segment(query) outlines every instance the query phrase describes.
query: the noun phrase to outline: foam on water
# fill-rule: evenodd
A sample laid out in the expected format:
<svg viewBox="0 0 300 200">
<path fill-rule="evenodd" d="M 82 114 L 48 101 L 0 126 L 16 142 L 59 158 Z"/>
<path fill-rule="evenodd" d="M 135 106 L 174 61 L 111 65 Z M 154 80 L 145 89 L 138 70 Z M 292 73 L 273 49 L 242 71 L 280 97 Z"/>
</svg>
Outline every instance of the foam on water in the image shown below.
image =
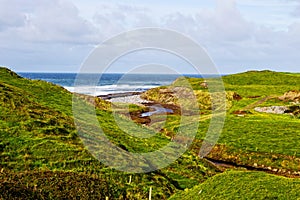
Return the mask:
<svg viewBox="0 0 300 200">
<path fill-rule="evenodd" d="M 83 94 L 95 96 L 111 94 L 119 93 L 134 92 L 142 92 L 158 86 L 159 85 L 107 85 L 105 86 L 86 86 L 72 87 L 64 86 L 64 88 L 71 92 L 75 92 Z"/>
<path fill-rule="evenodd" d="M 74 86 L 77 74 L 73 73 L 18 73 L 22 76 L 26 78 L 42 80 L 50 82 L 62 86 L 71 92 L 75 92 L 94 96 L 112 94 L 116 93 L 137 92 L 142 92 L 152 88 L 164 85 L 169 85 L 177 78 L 182 75 L 150 74 L 102 74 L 101 79 L 96 86 L 93 85 L 96 79 L 100 77 L 99 74 L 88 74 L 80 75 L 84 78 L 77 83 L 76 89 Z M 199 75 L 183 75 L 190 77 L 202 77 Z"/>
</svg>

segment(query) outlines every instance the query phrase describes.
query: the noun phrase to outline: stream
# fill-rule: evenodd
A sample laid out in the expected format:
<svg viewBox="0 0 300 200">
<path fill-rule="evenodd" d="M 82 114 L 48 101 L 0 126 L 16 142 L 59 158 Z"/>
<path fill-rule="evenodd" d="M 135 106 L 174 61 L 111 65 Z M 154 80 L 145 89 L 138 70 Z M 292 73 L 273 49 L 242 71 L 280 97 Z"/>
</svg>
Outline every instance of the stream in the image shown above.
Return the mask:
<svg viewBox="0 0 300 200">
<path fill-rule="evenodd" d="M 154 105 L 150 106 L 149 105 L 150 110 L 154 110 L 152 111 L 146 112 L 141 114 L 141 117 L 149 117 L 155 114 L 165 114 L 169 113 L 173 114 L 175 112 L 172 109 L 164 108 L 160 106 Z"/>
</svg>

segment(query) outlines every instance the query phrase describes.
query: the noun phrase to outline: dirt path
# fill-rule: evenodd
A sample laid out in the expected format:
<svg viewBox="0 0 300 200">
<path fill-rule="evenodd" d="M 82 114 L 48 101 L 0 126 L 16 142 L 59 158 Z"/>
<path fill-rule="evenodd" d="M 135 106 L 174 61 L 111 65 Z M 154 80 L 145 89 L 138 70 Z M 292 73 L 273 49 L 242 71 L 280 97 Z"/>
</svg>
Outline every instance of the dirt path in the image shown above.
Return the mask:
<svg viewBox="0 0 300 200">
<path fill-rule="evenodd" d="M 241 165 L 233 162 L 229 162 L 220 160 L 216 160 L 212 158 L 205 157 L 204 160 L 205 161 L 211 165 L 215 167 L 220 171 L 223 172 L 227 170 L 227 169 L 231 169 L 242 168 L 251 171 L 260 171 L 279 176 L 282 176 L 290 178 L 300 178 L 300 171 L 290 171 L 288 170 L 284 172 L 282 171 L 280 172 L 277 170 L 274 171 L 272 168 L 268 167 L 263 167 L 265 168 L 259 167 L 255 167 L 247 165 Z"/>
<path fill-rule="evenodd" d="M 259 100 L 258 101 L 248 105 L 241 110 L 245 110 L 244 111 L 252 109 L 265 102 L 268 100 L 273 99 L 271 98 L 276 98 L 273 96 L 269 96 L 265 97 Z"/>
</svg>

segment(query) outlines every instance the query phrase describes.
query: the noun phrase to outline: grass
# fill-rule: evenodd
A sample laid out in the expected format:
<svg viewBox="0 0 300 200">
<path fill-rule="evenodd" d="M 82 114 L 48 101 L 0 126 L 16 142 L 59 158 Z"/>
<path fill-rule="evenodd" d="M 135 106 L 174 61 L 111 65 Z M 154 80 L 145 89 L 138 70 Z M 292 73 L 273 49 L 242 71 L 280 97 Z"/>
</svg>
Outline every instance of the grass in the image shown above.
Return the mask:
<svg viewBox="0 0 300 200">
<path fill-rule="evenodd" d="M 299 161 L 300 159 L 300 151 L 298 143 L 300 139 L 299 123 L 299 119 L 295 119 L 288 116 L 281 116 L 262 114 L 258 114 L 252 115 L 243 118 L 234 116 L 228 116 L 222 133 L 217 143 L 222 146 L 214 149 L 208 157 L 242 165 L 252 166 L 256 163 L 259 166 L 263 168 L 271 167 L 273 169 L 281 169 L 290 170 L 296 172 L 300 171 Z M 203 139 L 206 129 L 199 131 L 199 139 Z M 198 145 L 195 145 L 195 149 L 197 149 Z"/>
<path fill-rule="evenodd" d="M 110 141 L 122 149 L 132 152 L 146 153 L 154 151 L 166 145 L 179 130 L 185 131 L 196 130 L 197 134 L 191 148 L 167 168 L 144 174 L 133 174 L 117 171 L 106 166 L 93 157 L 78 136 L 72 112 L 72 94 L 61 87 L 42 81 L 34 81 L 20 77 L 6 68 L 0 68 L 0 198 L 41 198 L 45 196 L 58 199 L 66 197 L 87 199 L 91 198 L 130 199 L 147 199 L 149 188 L 153 188 L 153 199 L 166 199 L 178 192 L 173 198 L 186 197 L 210 198 L 207 194 L 212 194 L 217 199 L 229 199 L 234 197 L 263 199 L 268 198 L 299 198 L 297 191 L 299 188 L 297 179 L 288 179 L 271 175 L 261 172 L 227 172 L 223 174 L 215 167 L 198 157 L 198 153 L 211 121 L 211 106 L 208 90 L 200 85 L 204 79 L 188 78 L 199 103 L 201 115 L 199 120 L 199 113 L 191 112 L 183 117 L 177 114 L 165 116 L 151 116 L 150 127 L 134 123 L 126 112 L 126 108 L 131 113 L 139 113 L 147 108 L 134 105 L 118 105 L 112 109 L 111 103 L 92 97 L 81 95 L 75 97 L 87 104 L 92 109 L 96 108 L 96 118 Z M 271 171 L 278 174 L 296 176 L 300 170 L 299 127 L 300 123 L 299 118 L 288 115 L 281 115 L 257 113 L 253 110 L 255 106 L 288 105 L 292 103 L 277 99 L 286 92 L 293 90 L 299 90 L 300 80 L 299 74 L 285 73 L 277 73 L 269 71 L 252 71 L 223 77 L 226 93 L 227 115 L 223 131 L 216 145 L 208 156 L 210 158 L 235 164 L 241 166 L 248 166 Z M 178 89 L 184 79 L 180 78 L 171 85 L 151 90 L 144 94 L 145 98 L 169 104 L 178 104 L 176 97 L 166 90 Z M 83 125 L 88 128 L 85 136 L 94 137 L 95 124 L 86 120 Z M 236 116 L 235 111 L 245 111 L 243 117 Z M 90 114 L 82 112 L 81 119 L 85 119 Z M 142 133 L 150 137 L 134 137 Z M 107 149 L 99 149 L 98 153 L 106 153 Z M 282 189 L 277 186 L 276 182 L 282 183 Z M 194 125 L 200 122 L 199 129 Z M 179 191 L 189 189 L 187 193 Z M 282 193 L 283 189 L 290 193 Z M 190 93 L 182 90 L 186 95 Z M 59 188 L 65 188 L 64 192 Z"/>
<path fill-rule="evenodd" d="M 273 72 L 269 71 L 251 71 L 243 73 L 225 76 L 223 79 L 227 95 L 227 114 L 225 124 L 216 146 L 208 157 L 218 160 L 225 161 L 240 165 L 251 166 L 257 166 L 258 168 L 276 170 L 282 172 L 298 173 L 300 170 L 299 159 L 300 161 L 300 149 L 298 144 L 300 133 L 299 129 L 300 123 L 298 116 L 267 114 L 259 113 L 254 111 L 254 107 L 280 105 L 291 106 L 291 103 L 279 100 L 280 96 L 289 91 L 299 91 L 300 81 L 299 74 Z M 197 136 L 192 149 L 195 155 L 199 152 L 203 140 L 210 124 L 210 120 L 209 113 L 203 112 L 200 118 L 201 120 Z M 201 83 L 205 80 L 195 78 L 187 78 L 192 86 L 195 92 L 204 92 L 208 89 L 201 87 Z M 180 119 L 179 117 L 173 117 L 171 122 L 167 123 L 165 133 L 170 135 L 176 127 Z M 151 99 L 159 96 L 158 89 L 147 91 Z M 179 77 L 170 87 L 178 86 L 182 84 L 183 79 Z M 242 98 L 237 99 L 229 98 L 236 94 Z M 238 111 L 244 111 L 243 115 L 239 116 L 235 114 Z M 198 97 L 198 101 L 201 105 L 203 102 Z M 160 96 L 159 100 L 164 101 L 163 96 Z M 191 115 L 191 123 L 194 123 L 193 117 Z M 164 91 L 169 87 L 163 87 Z"/>
<path fill-rule="evenodd" d="M 45 197 L 58 199 L 67 197 L 72 198 L 81 198 L 85 199 L 92 198 L 102 199 L 107 196 L 111 199 L 144 199 L 148 197 L 149 187 L 153 187 L 153 198 L 160 199 L 166 199 L 179 190 L 199 184 L 216 173 L 215 169 L 195 157 L 188 152 L 173 165 L 167 168 L 150 173 L 142 174 L 130 174 L 112 169 L 104 165 L 94 158 L 79 139 L 72 115 L 72 94 L 61 87 L 42 81 L 34 81 L 22 78 L 13 72 L 4 68 L 0 68 L 0 169 L 1 173 L 0 186 L 0 198 L 23 198 L 27 197 L 32 199 Z M 102 100 L 81 95 L 80 98 L 87 102 L 91 106 L 95 106 L 97 119 L 105 131 L 106 135 L 115 145 L 133 152 L 147 152 L 152 151 L 168 143 L 170 139 L 148 128 L 134 123 L 125 116 L 112 113 L 111 104 Z M 153 133 L 154 137 L 142 139 L 128 135 L 124 130 L 132 132 L 146 132 Z M 130 111 L 134 112 L 139 111 L 140 107 L 130 105 Z M 120 129 L 114 118 L 121 123 L 124 129 Z M 192 182 L 188 181 L 190 177 L 194 177 Z M 186 171 L 183 166 L 190 166 Z M 131 175 L 132 181 L 128 184 Z M 64 192 L 59 188 L 65 188 Z"/>
<path fill-rule="evenodd" d="M 175 195 L 170 198 L 170 200 L 184 199 L 186 200 L 209 199 L 219 200 L 240 199 L 283 199 L 281 200 L 290 199 L 299 199 L 300 197 L 299 191 L 300 187 L 300 179 L 290 179 L 267 174 L 262 172 L 233 171 L 229 171 L 222 174 L 217 175 L 209 179 L 205 182 L 200 185 L 195 187 L 191 189 L 188 189 Z"/>
<path fill-rule="evenodd" d="M 38 80 L 31 80 L 23 78 L 19 76 L 15 73 L 5 68 L 1 68 L 0 71 L 1 82 L 5 84 L 5 83 L 11 86 L 19 89 L 20 91 L 25 92 L 23 96 L 32 99 L 41 105 L 46 106 L 51 109 L 53 109 L 59 112 L 62 112 L 70 116 L 72 115 L 72 94 L 65 89 L 59 86 L 53 84 Z"/>
</svg>

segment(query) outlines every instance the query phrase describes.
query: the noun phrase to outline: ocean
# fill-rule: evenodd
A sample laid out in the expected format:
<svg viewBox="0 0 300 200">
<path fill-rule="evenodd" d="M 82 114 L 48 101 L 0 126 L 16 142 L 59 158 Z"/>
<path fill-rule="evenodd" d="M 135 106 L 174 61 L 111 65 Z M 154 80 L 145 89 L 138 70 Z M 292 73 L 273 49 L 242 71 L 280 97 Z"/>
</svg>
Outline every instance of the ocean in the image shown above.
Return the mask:
<svg viewBox="0 0 300 200">
<path fill-rule="evenodd" d="M 100 75 L 94 74 L 85 74 L 83 79 L 81 79 L 80 86 L 76 88 L 77 92 L 84 94 L 96 96 L 116 93 L 133 92 L 142 92 L 155 87 L 171 84 L 174 80 L 182 75 L 156 74 L 118 74 L 114 73 L 108 74 L 102 74 L 101 78 L 95 86 L 92 81 Z M 38 80 L 42 80 L 56 84 L 62 86 L 71 92 L 75 91 L 74 86 L 77 75 L 76 73 L 17 73 L 26 78 Z M 202 76 L 195 74 L 186 74 L 182 76 L 202 78 L 212 77 L 215 75 L 202 75 Z"/>
</svg>

